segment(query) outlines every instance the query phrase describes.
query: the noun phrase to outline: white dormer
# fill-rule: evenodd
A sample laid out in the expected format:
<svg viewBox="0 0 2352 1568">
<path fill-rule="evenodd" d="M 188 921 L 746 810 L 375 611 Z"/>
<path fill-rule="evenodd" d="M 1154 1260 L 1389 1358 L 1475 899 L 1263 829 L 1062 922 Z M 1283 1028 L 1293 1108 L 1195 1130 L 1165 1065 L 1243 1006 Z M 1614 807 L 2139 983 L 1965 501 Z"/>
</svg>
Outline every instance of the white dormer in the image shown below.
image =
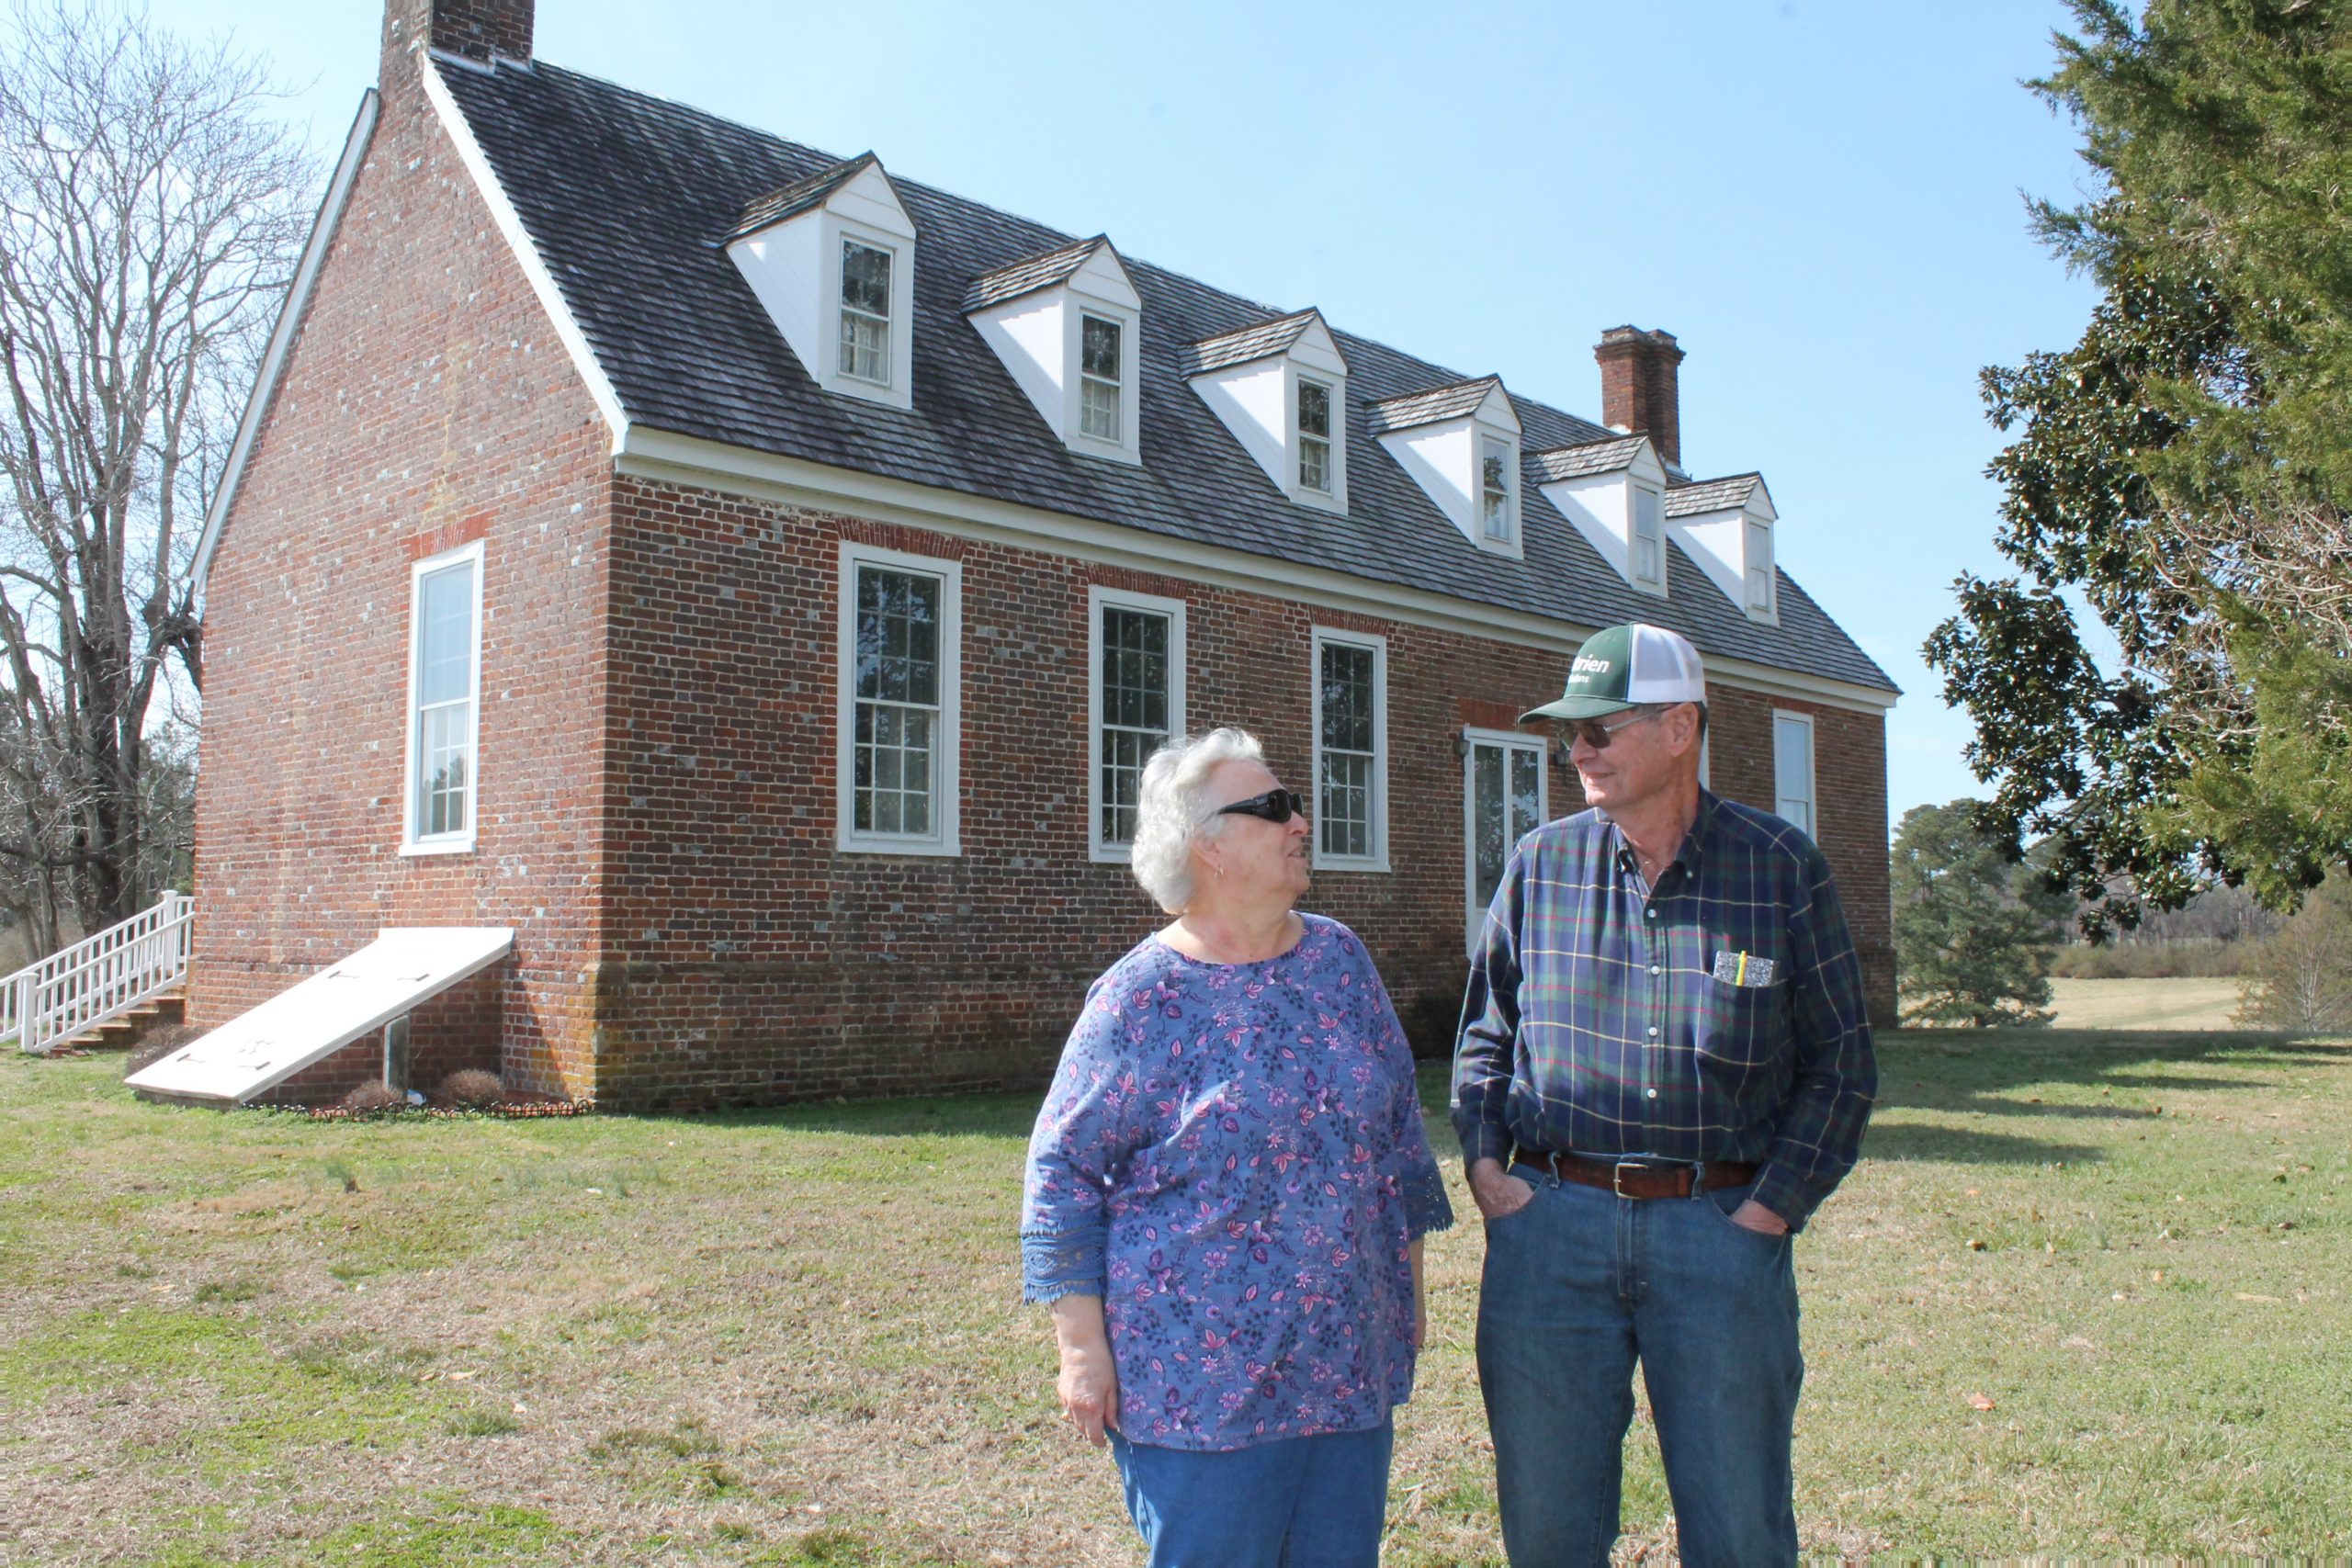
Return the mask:
<svg viewBox="0 0 2352 1568">
<path fill-rule="evenodd" d="M 1373 430 L 1383 445 L 1471 544 L 1482 550 L 1518 558 L 1523 555 L 1521 533 L 1520 421 L 1498 378 L 1489 377 L 1374 403 L 1371 410 Z"/>
<path fill-rule="evenodd" d="M 1284 495 L 1295 502 L 1342 513 L 1347 511 L 1347 363 L 1318 310 L 1310 310 L 1198 341 L 1185 349 L 1182 367 L 1188 382 Z"/>
<path fill-rule="evenodd" d="M 763 197 L 749 207 L 727 241 L 728 253 L 804 367 L 824 390 L 905 408 L 911 407 L 912 291 L 916 230 L 878 161 L 869 152 Z"/>
<path fill-rule="evenodd" d="M 1772 536 L 1777 515 L 1760 475 L 1752 473 L 1676 487 L 1667 491 L 1665 512 L 1668 532 L 1726 596 L 1753 621 L 1778 625 L 1777 580 Z"/>
<path fill-rule="evenodd" d="M 1633 588 L 1661 597 L 1668 595 L 1665 506 L 1668 473 L 1647 435 L 1627 435 L 1534 453 L 1530 466 L 1540 491 Z"/>
<path fill-rule="evenodd" d="M 1071 451 L 1138 464 L 1138 356 L 1141 299 L 1108 239 L 1099 236 L 985 273 L 972 283 L 964 303 L 965 313 L 1046 423 Z"/>
</svg>

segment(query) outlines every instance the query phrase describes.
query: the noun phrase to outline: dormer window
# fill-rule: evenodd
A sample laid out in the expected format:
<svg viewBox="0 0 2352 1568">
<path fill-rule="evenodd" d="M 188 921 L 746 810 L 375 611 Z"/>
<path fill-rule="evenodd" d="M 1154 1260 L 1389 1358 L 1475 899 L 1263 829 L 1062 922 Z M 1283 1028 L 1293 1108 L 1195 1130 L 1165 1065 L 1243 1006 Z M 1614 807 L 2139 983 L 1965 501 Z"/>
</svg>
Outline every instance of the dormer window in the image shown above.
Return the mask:
<svg viewBox="0 0 2352 1568">
<path fill-rule="evenodd" d="M 877 160 L 869 153 L 819 173 L 752 201 L 725 242 L 726 250 L 803 370 L 826 392 L 911 408 L 911 276 L 916 249 L 916 230 Z"/>
<path fill-rule="evenodd" d="M 1281 493 L 1293 502 L 1344 514 L 1348 509 L 1347 363 L 1318 311 L 1309 310 L 1216 334 L 1185 345 L 1180 367 L 1188 383 Z"/>
<path fill-rule="evenodd" d="M 1487 552 L 1521 558 L 1520 476 L 1521 422 L 1498 378 L 1488 377 L 1379 401 L 1370 407 L 1370 423 L 1380 442 L 1469 545 Z"/>
<path fill-rule="evenodd" d="M 1330 495 L 1333 487 L 1331 387 L 1323 382 L 1300 377 L 1297 383 L 1298 483 L 1302 489 L 1322 495 Z"/>
<path fill-rule="evenodd" d="M 1663 498 L 1659 491 L 1650 485 L 1636 483 L 1634 488 L 1632 574 L 1635 583 L 1664 586 Z"/>
<path fill-rule="evenodd" d="M 1121 440 L 1123 383 L 1122 323 L 1088 313 L 1082 315 L 1080 363 L 1080 433 L 1114 445 Z"/>
<path fill-rule="evenodd" d="M 1072 453 L 1140 464 L 1135 347 L 1140 327 L 1141 299 L 1108 238 L 1099 236 L 998 267 L 975 278 L 967 292 L 964 312 L 1058 441 Z"/>
<path fill-rule="evenodd" d="M 890 367 L 892 254 L 888 251 L 853 239 L 842 242 L 841 255 L 841 322 L 839 371 L 845 376 L 879 386 L 888 386 Z"/>
<path fill-rule="evenodd" d="M 1493 436 L 1481 437 L 1481 517 L 1485 536 L 1489 540 L 1507 543 L 1512 538 L 1511 471 L 1511 444 Z"/>
<path fill-rule="evenodd" d="M 1747 524 L 1746 558 L 1747 607 L 1751 613 L 1766 615 L 1772 614 L 1774 573 L 1770 526 L 1751 519 Z"/>
</svg>

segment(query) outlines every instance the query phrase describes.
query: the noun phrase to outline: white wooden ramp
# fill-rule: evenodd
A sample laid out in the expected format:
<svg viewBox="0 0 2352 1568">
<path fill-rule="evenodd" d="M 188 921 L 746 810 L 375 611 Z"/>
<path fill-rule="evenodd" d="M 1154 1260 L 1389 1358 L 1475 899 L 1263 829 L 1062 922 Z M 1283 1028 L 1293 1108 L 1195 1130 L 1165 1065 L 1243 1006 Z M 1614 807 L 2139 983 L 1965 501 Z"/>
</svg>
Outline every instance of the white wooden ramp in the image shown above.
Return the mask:
<svg viewBox="0 0 2352 1568">
<path fill-rule="evenodd" d="M 225 1105 L 248 1101 L 340 1048 L 386 1025 L 401 1024 L 418 1005 L 495 963 L 513 949 L 512 928 L 385 928 L 376 942 L 127 1078 L 128 1086 L 152 1098 Z"/>
</svg>

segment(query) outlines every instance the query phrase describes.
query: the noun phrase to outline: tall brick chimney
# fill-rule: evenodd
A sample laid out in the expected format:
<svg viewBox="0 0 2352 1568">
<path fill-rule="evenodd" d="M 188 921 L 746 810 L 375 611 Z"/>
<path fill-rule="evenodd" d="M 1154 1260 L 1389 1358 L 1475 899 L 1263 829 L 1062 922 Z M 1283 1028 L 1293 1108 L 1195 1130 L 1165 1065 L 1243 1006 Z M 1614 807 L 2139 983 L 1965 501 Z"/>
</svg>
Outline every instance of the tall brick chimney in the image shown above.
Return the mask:
<svg viewBox="0 0 2352 1568">
<path fill-rule="evenodd" d="M 1630 433 L 1648 434 L 1661 457 L 1668 463 L 1679 467 L 1678 367 L 1684 355 L 1672 334 L 1661 330 L 1645 331 L 1627 325 L 1607 329 L 1594 353 L 1601 369 L 1603 423 Z"/>
<path fill-rule="evenodd" d="M 383 38 L 383 79 L 386 85 L 414 72 L 414 56 L 420 49 L 439 50 L 487 64 L 494 56 L 524 61 L 532 58 L 536 0 L 387 0 Z"/>
</svg>

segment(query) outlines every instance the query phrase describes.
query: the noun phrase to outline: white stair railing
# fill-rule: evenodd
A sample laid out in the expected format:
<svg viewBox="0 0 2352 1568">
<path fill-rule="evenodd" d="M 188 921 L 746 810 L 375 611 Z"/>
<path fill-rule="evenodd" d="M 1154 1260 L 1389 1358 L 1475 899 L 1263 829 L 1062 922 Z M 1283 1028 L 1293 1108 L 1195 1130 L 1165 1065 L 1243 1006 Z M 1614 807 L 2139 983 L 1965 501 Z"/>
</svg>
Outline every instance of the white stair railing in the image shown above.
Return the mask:
<svg viewBox="0 0 2352 1568">
<path fill-rule="evenodd" d="M 167 889 L 151 908 L 0 980 L 0 1040 L 13 1034 L 21 1051 L 45 1055 L 61 1042 L 104 1024 L 183 981 L 188 965 L 194 919 L 193 900 Z"/>
</svg>

